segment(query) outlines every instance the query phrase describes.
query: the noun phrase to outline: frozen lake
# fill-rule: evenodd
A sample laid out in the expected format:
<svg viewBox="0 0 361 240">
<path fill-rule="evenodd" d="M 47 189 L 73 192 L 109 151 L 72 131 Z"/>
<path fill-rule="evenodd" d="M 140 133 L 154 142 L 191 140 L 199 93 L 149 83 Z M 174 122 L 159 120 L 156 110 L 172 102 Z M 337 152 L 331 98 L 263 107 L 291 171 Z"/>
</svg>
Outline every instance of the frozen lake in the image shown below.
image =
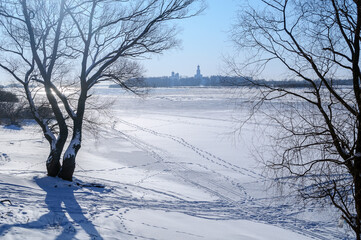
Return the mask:
<svg viewBox="0 0 361 240">
<path fill-rule="evenodd" d="M 95 116 L 107 123 L 99 126 L 101 130 L 98 135 L 85 134 L 82 148 L 79 152 L 74 184 L 69 184 L 61 180 L 45 177 L 45 160 L 48 153 L 48 147 L 36 126 L 28 125 L 22 130 L 0 129 L 0 152 L 1 159 L 0 182 L 1 198 L 12 199 L 13 205 L 0 205 L 0 236 L 5 239 L 22 239 L 25 234 L 38 238 L 48 237 L 49 230 L 54 239 L 242 239 L 348 239 L 345 230 L 337 227 L 339 215 L 330 209 L 312 205 L 305 206 L 297 200 L 292 189 L 287 190 L 287 196 L 280 196 L 273 184 L 274 180 L 265 174 L 262 166 L 257 160 L 257 156 L 268 154 L 264 147 L 269 141 L 268 134 L 275 130 L 262 119 L 247 121 L 240 132 L 239 127 L 249 114 L 249 100 L 253 90 L 247 89 L 237 90 L 229 88 L 164 88 L 152 89 L 143 99 L 115 88 L 99 87 L 94 94 L 101 99 L 114 100 L 109 116 Z M 99 184 L 106 187 L 100 190 L 93 187 L 79 186 L 76 182 Z M 60 189 L 64 194 L 60 204 L 57 194 Z"/>
</svg>

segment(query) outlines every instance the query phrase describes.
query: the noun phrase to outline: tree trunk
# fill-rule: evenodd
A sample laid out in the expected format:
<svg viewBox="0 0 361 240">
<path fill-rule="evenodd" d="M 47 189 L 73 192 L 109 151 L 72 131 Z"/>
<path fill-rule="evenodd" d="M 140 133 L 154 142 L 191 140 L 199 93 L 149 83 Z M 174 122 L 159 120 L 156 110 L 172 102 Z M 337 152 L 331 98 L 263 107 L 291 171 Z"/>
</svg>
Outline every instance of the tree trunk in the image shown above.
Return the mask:
<svg viewBox="0 0 361 240">
<path fill-rule="evenodd" d="M 57 177 L 61 169 L 60 159 L 65 145 L 68 134 L 68 132 L 67 128 L 63 128 L 59 135 L 58 139 L 54 140 L 49 140 L 49 143 L 51 147 L 51 150 L 47 160 L 46 163 L 47 172 L 48 176 Z M 48 136 L 45 136 L 51 139 L 53 139 Z"/>
<path fill-rule="evenodd" d="M 361 145 L 359 141 L 360 139 L 361 141 L 361 125 L 359 125 L 358 128 L 358 138 L 354 163 L 353 165 L 354 169 L 352 173 L 353 177 L 354 185 L 354 199 L 355 203 L 356 216 L 354 216 L 354 221 L 356 238 L 357 240 L 361 240 L 361 224 L 360 220 L 361 214 L 361 175 L 360 177 L 361 171 L 361 155 L 360 157 L 361 149 Z"/>
<path fill-rule="evenodd" d="M 61 168 L 58 176 L 63 179 L 68 181 L 72 181 L 73 174 L 75 169 L 75 155 L 68 155 L 66 158 L 64 155 L 63 161 L 63 165 Z"/>
<path fill-rule="evenodd" d="M 75 169 L 75 159 L 78 152 L 81 146 L 81 131 L 79 130 L 74 130 L 73 136 L 71 141 L 63 157 L 63 164 L 61 168 L 58 176 L 63 179 L 65 180 L 72 181 L 73 174 Z"/>
<path fill-rule="evenodd" d="M 66 140 L 68 136 L 68 131 L 67 126 L 63 123 L 59 123 L 60 127 L 60 131 L 58 139 L 56 138 L 44 119 L 40 114 L 34 102 L 32 94 L 27 83 L 23 85 L 24 87 L 32 115 L 35 120 L 41 128 L 43 132 L 45 139 L 49 142 L 50 146 L 50 152 L 46 162 L 47 175 L 49 176 L 56 177 L 61 169 L 60 159 Z"/>
<path fill-rule="evenodd" d="M 46 162 L 47 174 L 49 176 L 55 177 L 58 175 L 61 168 L 60 160 L 60 156 L 61 152 L 57 151 L 57 149 L 52 149 L 50 153 Z"/>
<path fill-rule="evenodd" d="M 357 240 L 361 240 L 361 224 L 360 220 L 361 212 L 361 178 L 359 175 L 360 171 L 357 170 L 356 172 L 356 176 L 354 177 L 355 185 L 355 206 L 356 210 L 355 223 L 356 230 L 355 231 Z M 355 161 L 361 161 L 361 159 L 357 157 Z M 354 165 L 358 165 L 360 164 L 356 164 Z"/>
</svg>

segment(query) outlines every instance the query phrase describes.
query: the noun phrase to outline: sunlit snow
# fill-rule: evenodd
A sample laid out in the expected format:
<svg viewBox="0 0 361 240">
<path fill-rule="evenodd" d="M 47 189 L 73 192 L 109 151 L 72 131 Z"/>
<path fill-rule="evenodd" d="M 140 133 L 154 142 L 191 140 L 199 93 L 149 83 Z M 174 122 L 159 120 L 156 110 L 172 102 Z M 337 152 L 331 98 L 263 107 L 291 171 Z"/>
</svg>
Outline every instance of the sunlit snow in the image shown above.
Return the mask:
<svg viewBox="0 0 361 240">
<path fill-rule="evenodd" d="M 0 128 L 0 200 L 6 200 L 0 206 L 0 239 L 146 239 L 183 240 L 187 239 L 266 240 L 347 239 L 346 230 L 337 226 L 339 215 L 330 207 L 322 208 L 316 205 L 305 205 L 299 202 L 290 188 L 285 196 L 280 196 L 269 177 L 265 175 L 262 168 L 255 158 L 255 148 L 266 154 L 260 147 L 267 142 L 267 135 L 272 129 L 263 122 L 248 121 L 241 132 L 237 131 L 241 120 L 248 114 L 247 105 L 242 99 L 247 99 L 247 95 L 241 96 L 226 88 L 178 88 L 153 90 L 143 99 L 121 90 L 104 87 L 96 89 L 95 94 L 105 99 L 117 99 L 112 107 L 114 118 L 103 117 L 104 125 L 98 126 L 102 131 L 96 136 L 84 132 L 82 146 L 78 155 L 74 182 L 69 182 L 46 176 L 45 163 L 50 148 L 36 125 L 30 123 L 19 129 Z M 237 99 L 241 99 L 240 105 L 235 105 Z"/>
</svg>

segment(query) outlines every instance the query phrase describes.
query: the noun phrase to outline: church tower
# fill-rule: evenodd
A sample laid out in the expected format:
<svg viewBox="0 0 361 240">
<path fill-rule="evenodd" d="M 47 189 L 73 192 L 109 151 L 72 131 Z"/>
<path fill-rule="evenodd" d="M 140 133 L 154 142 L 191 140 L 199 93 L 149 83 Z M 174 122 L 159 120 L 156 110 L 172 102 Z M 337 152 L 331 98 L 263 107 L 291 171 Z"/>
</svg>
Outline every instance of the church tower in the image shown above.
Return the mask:
<svg viewBox="0 0 361 240">
<path fill-rule="evenodd" d="M 197 79 L 201 79 L 202 77 L 202 75 L 200 71 L 200 67 L 198 64 L 196 74 L 194 77 Z"/>
</svg>

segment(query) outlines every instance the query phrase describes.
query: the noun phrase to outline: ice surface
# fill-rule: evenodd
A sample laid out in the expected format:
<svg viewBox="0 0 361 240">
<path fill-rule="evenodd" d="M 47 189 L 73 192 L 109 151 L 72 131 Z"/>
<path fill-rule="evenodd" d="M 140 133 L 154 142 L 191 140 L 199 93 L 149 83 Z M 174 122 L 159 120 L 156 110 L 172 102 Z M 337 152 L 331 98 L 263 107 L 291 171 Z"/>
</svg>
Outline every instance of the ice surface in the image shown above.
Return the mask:
<svg viewBox="0 0 361 240">
<path fill-rule="evenodd" d="M 95 94 L 103 98 L 116 99 L 113 109 L 114 118 L 110 120 L 104 117 L 104 124 L 98 137 L 84 133 L 82 147 L 78 155 L 74 182 L 70 183 L 59 179 L 46 177 L 45 163 L 49 148 L 36 125 L 27 124 L 22 130 L 0 128 L 0 200 L 11 200 L 0 205 L 0 239 L 177 239 L 181 240 L 206 239 L 265 240 L 348 239 L 344 229 L 337 228 L 338 215 L 330 209 L 323 209 L 316 205 L 306 206 L 297 202 L 290 189 L 287 196 L 279 196 L 269 177 L 265 176 L 254 157 L 255 151 L 267 143 L 267 132 L 271 131 L 265 122 L 247 122 L 240 133 L 236 131 L 240 124 L 239 120 L 248 115 L 247 106 L 247 94 L 235 95 L 232 89 L 216 88 L 188 88 L 158 89 L 151 91 L 144 100 L 118 89 L 109 89 L 104 87 L 96 90 Z M 235 100 L 241 100 L 241 104 L 235 107 Z"/>
</svg>

